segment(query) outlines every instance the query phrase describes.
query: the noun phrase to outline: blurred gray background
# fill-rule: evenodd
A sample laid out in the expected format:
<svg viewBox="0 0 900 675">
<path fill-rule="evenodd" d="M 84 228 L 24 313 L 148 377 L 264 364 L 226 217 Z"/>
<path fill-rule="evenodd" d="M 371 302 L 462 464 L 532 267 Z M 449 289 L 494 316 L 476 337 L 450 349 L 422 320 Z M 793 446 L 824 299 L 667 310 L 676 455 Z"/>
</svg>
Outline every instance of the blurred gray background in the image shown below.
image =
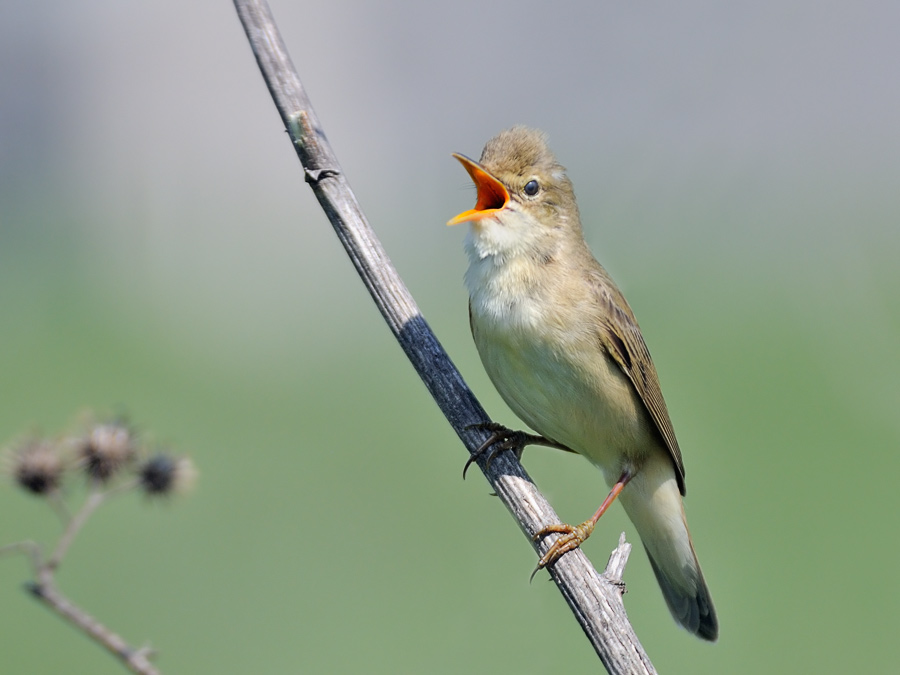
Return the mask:
<svg viewBox="0 0 900 675">
<path fill-rule="evenodd" d="M 384 327 L 307 186 L 230 3 L 14 2 L 0 12 L 0 444 L 35 429 L 51 435 L 75 429 L 80 410 L 125 411 L 153 440 L 191 454 L 202 474 L 195 494 L 165 505 L 127 496 L 101 509 L 79 538 L 58 578 L 63 590 L 134 644 L 153 643 L 165 673 L 408 672 L 598 672 L 600 665 L 546 574 L 527 582 L 536 557 L 478 473 L 460 481 L 465 453 Z M 703 644 L 675 628 L 639 546 L 626 571 L 628 613 L 657 668 L 664 673 L 888 672 L 897 661 L 897 579 L 898 367 L 900 214 L 900 5 L 894 2 L 610 3 L 272 2 L 273 12 L 323 125 L 369 219 L 437 334 L 485 406 L 500 422 L 517 424 L 484 375 L 468 333 L 461 228 L 447 229 L 445 220 L 474 203 L 474 191 L 450 152 L 477 156 L 488 137 L 517 122 L 543 128 L 574 181 L 589 243 L 630 299 L 654 357 L 686 461 L 689 520 L 722 623 L 718 645 Z M 122 672 L 119 665 L 24 594 L 25 561 L 0 558 L 0 649 L 3 672 Z M 580 458 L 531 448 L 524 462 L 564 519 L 581 522 L 607 493 L 599 473 Z M 28 537 L 51 543 L 60 528 L 46 506 L 7 487 L 0 489 L 0 545 Z M 603 520 L 584 550 L 602 568 L 621 531 L 638 540 L 618 507 Z"/>
</svg>

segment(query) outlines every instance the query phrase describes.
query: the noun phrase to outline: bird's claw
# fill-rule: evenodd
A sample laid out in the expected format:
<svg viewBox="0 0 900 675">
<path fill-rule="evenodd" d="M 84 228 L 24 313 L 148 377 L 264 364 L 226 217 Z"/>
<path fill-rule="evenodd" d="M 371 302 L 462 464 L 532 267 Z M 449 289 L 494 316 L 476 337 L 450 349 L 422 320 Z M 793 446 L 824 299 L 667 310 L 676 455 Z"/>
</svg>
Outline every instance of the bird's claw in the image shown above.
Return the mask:
<svg viewBox="0 0 900 675">
<path fill-rule="evenodd" d="M 579 547 L 591 534 L 596 524 L 592 519 L 576 526 L 561 524 L 551 525 L 540 530 L 531 537 L 535 542 L 552 533 L 557 533 L 562 535 L 555 540 L 545 554 L 540 558 L 535 569 L 532 573 L 531 578 L 540 570 L 554 563 L 566 553 Z"/>
<path fill-rule="evenodd" d="M 495 422 L 488 422 L 466 426 L 465 430 L 477 429 L 492 432 L 487 440 L 472 453 L 466 463 L 463 470 L 464 480 L 469 467 L 490 448 L 490 452 L 487 456 L 486 465 L 488 469 L 496 456 L 506 450 L 513 450 L 520 461 L 525 445 L 540 438 L 523 431 L 516 431 Z"/>
</svg>

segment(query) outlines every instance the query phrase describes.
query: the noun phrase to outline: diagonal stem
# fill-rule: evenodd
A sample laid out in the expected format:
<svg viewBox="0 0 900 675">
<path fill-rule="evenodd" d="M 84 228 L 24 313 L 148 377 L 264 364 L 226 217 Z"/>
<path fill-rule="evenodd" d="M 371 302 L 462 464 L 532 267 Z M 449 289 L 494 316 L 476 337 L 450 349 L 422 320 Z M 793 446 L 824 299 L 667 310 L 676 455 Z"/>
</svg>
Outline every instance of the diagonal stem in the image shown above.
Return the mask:
<svg viewBox="0 0 900 675">
<path fill-rule="evenodd" d="M 38 575 L 38 581 L 26 584 L 26 588 L 30 593 L 58 615 L 74 625 L 122 661 L 132 672 L 144 675 L 160 675 L 158 671 L 149 660 L 149 649 L 134 649 L 127 644 L 124 639 L 88 614 L 72 602 L 57 589 L 53 580 L 52 571 L 45 567 Z"/>
</svg>

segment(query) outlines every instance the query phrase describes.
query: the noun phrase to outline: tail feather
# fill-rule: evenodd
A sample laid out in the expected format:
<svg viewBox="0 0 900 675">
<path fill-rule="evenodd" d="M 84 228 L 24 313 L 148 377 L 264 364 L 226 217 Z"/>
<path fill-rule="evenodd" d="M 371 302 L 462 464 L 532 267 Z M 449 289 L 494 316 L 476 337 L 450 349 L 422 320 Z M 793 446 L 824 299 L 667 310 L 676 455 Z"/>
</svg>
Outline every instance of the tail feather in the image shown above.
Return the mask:
<svg viewBox="0 0 900 675">
<path fill-rule="evenodd" d="M 715 641 L 718 636 L 718 623 L 715 610 L 695 552 L 687 526 L 680 492 L 672 465 L 667 457 L 660 453 L 649 458 L 622 492 L 619 498 L 629 517 L 640 535 L 666 602 L 675 620 L 687 630 L 705 640 Z"/>
<path fill-rule="evenodd" d="M 709 591 L 698 564 L 693 569 L 683 570 L 694 578 L 693 592 L 682 590 L 681 585 L 672 583 L 657 564 L 653 556 L 645 547 L 650 562 L 668 607 L 675 620 L 688 631 L 705 640 L 716 641 L 718 636 L 718 622 Z"/>
</svg>

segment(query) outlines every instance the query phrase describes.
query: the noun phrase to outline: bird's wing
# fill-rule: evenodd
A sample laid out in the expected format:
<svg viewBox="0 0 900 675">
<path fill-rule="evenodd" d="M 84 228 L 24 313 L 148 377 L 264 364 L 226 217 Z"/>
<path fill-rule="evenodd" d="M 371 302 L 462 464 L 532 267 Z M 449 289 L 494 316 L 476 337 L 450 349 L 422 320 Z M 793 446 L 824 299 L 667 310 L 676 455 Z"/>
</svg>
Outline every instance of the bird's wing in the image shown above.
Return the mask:
<svg viewBox="0 0 900 675">
<path fill-rule="evenodd" d="M 590 278 L 596 297 L 604 306 L 606 311 L 601 313 L 599 334 L 602 345 L 628 377 L 650 415 L 672 458 L 676 471 L 676 476 L 681 494 L 685 495 L 684 467 L 681 453 L 661 390 L 656 370 L 633 313 L 621 293 L 604 273 L 592 272 Z"/>
</svg>

